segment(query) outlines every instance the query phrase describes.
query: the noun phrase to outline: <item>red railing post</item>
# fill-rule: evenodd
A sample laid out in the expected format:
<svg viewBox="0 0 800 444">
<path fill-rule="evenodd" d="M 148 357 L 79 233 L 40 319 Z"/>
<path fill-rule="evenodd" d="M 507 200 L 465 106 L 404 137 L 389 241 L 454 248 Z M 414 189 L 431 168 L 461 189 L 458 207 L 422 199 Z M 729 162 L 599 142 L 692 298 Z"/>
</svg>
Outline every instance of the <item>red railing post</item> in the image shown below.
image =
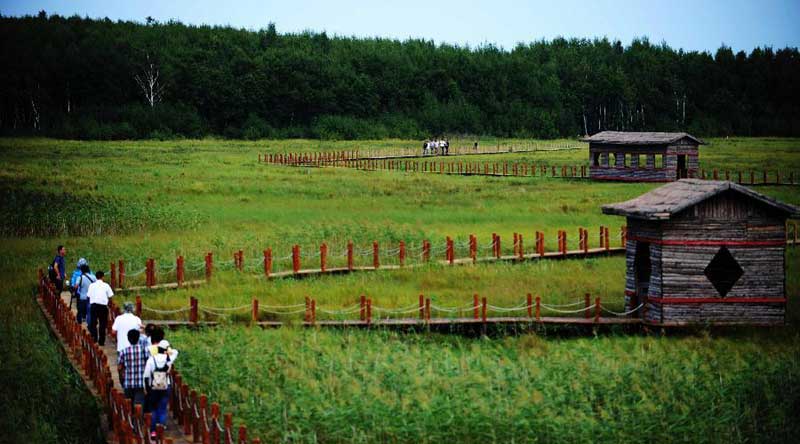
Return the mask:
<svg viewBox="0 0 800 444">
<path fill-rule="evenodd" d="M 524 260 L 524 252 L 523 235 L 520 233 L 518 236 L 518 254 L 519 260 Z"/>
<path fill-rule="evenodd" d="M 142 300 L 140 295 L 137 295 L 135 299 L 135 314 L 140 317 L 142 312 Z"/>
<path fill-rule="evenodd" d="M 482 305 L 481 309 L 482 321 L 484 323 L 486 323 L 487 319 L 487 298 L 483 296 L 482 301 Z"/>
<path fill-rule="evenodd" d="M 604 245 L 606 250 L 609 250 L 610 248 L 609 237 L 609 229 L 610 228 L 606 227 L 604 229 Z"/>
<path fill-rule="evenodd" d="M 366 296 L 361 294 L 359 302 L 360 308 L 360 320 L 365 322 L 366 318 Z"/>
<path fill-rule="evenodd" d="M 347 267 L 349 271 L 352 271 L 354 267 L 353 256 L 353 245 L 352 241 L 348 241 L 347 248 Z"/>
<path fill-rule="evenodd" d="M 377 270 L 380 266 L 379 249 L 379 245 L 377 241 L 373 241 L 373 268 Z"/>
<path fill-rule="evenodd" d="M 430 298 L 426 298 L 425 301 L 425 317 L 426 321 L 430 321 L 431 315 L 431 310 L 430 308 L 431 302 Z"/>
<path fill-rule="evenodd" d="M 480 306 L 479 297 L 477 293 L 476 292 L 473 296 L 473 319 L 477 320 L 479 318 L 479 314 Z"/>
<path fill-rule="evenodd" d="M 252 303 L 252 307 L 251 318 L 254 323 L 258 322 L 259 318 L 259 304 L 258 299 L 254 298 L 253 297 Z"/>
<path fill-rule="evenodd" d="M 198 301 L 195 297 L 191 296 L 190 299 L 190 323 L 195 324 L 199 323 L 198 322 Z"/>
<path fill-rule="evenodd" d="M 423 262 L 428 262 L 430 259 L 430 254 L 431 246 L 429 241 L 427 240 L 423 240 L 422 253 L 423 258 Z"/>
<path fill-rule="evenodd" d="M 402 268 L 405 264 L 406 252 L 405 243 L 402 239 L 399 243 L 399 264 Z"/>
<path fill-rule="evenodd" d="M 601 300 L 598 296 L 595 300 L 595 305 L 594 322 L 599 322 L 600 317 L 601 313 Z"/>
<path fill-rule="evenodd" d="M 587 320 L 591 315 L 588 309 L 590 306 L 590 294 L 586 292 L 584 299 L 584 308 L 586 309 L 584 312 L 584 316 Z"/>
<path fill-rule="evenodd" d="M 293 269 L 293 273 L 297 274 L 300 270 L 300 249 L 299 245 L 294 245 L 292 248 L 292 257 Z"/>
<path fill-rule="evenodd" d="M 205 272 L 206 280 L 209 281 L 211 280 L 213 271 L 213 254 L 212 252 L 208 252 L 205 257 Z"/>
<path fill-rule="evenodd" d="M 263 251 L 264 259 L 264 271 L 265 277 L 269 278 L 272 270 L 272 252 L 271 248 L 267 248 L 267 249 Z"/>
<path fill-rule="evenodd" d="M 532 308 L 533 303 L 532 294 L 528 292 L 526 301 L 527 309 L 526 307 L 527 315 L 530 319 L 532 316 L 532 312 L 533 306 Z"/>
<path fill-rule="evenodd" d="M 176 279 L 178 287 L 180 287 L 183 285 L 184 277 L 184 260 L 183 256 L 179 256 L 176 260 Z"/>
<path fill-rule="evenodd" d="M 542 320 L 541 319 L 541 300 L 540 296 L 537 296 L 536 299 L 535 316 L 538 321 Z"/>
<path fill-rule="evenodd" d="M 320 269 L 322 273 L 326 272 L 327 247 L 327 243 L 322 243 L 320 246 Z"/>
</svg>

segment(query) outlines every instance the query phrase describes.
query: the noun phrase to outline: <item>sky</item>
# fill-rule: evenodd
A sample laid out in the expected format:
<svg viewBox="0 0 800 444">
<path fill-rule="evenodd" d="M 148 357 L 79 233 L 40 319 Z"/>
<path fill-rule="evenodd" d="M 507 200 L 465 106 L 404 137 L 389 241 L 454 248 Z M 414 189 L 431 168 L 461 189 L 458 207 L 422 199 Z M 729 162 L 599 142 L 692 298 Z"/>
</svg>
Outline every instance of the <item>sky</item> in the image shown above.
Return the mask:
<svg viewBox="0 0 800 444">
<path fill-rule="evenodd" d="M 665 42 L 673 48 L 713 52 L 723 44 L 747 52 L 758 46 L 785 47 L 800 47 L 800 0 L 764 0 L 758 1 L 724 0 L 616 0 L 577 1 L 573 0 L 529 1 L 509 0 L 478 1 L 466 0 L 403 0 L 390 2 L 355 0 L 316 1 L 312 0 L 271 1 L 267 0 L 170 0 L 166 1 L 76 0 L 0 0 L 0 14 L 7 16 L 34 15 L 44 9 L 48 14 L 73 15 L 144 22 L 148 15 L 159 21 L 174 19 L 187 24 L 229 25 L 238 28 L 259 29 L 274 21 L 279 33 L 311 31 L 343 36 L 378 37 L 401 39 L 422 38 L 440 43 L 476 46 L 489 43 L 511 50 L 517 43 L 564 37 L 620 39 L 626 46 L 636 37 L 648 37 L 652 43 Z"/>
</svg>

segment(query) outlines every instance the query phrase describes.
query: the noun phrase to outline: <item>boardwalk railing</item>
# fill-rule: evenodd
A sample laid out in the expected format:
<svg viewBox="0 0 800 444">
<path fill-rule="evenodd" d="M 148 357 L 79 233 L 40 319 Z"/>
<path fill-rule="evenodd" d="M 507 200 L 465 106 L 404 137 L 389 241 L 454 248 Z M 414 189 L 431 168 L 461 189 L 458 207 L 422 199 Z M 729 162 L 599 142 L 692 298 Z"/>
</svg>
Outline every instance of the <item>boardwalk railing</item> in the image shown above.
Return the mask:
<svg viewBox="0 0 800 444">
<path fill-rule="evenodd" d="M 626 227 L 615 228 L 612 241 L 609 227 L 599 226 L 598 243 L 593 242 L 588 229 L 579 228 L 577 237 L 568 236 L 567 230 L 558 230 L 557 238 L 547 243 L 544 233 L 537 231 L 529 244 L 525 242 L 523 233 L 514 233 L 510 251 L 504 250 L 500 235 L 493 232 L 491 242 L 480 244 L 476 235 L 469 234 L 469 238 L 458 242 L 452 237 L 447 236 L 442 244 L 434 245 L 426 239 L 415 245 L 409 242 L 400 241 L 387 247 L 376 241 L 365 247 L 358 247 L 351 242 L 335 248 L 325 243 L 312 247 L 293 245 L 290 253 L 282 256 L 275 254 L 272 248 L 263 249 L 258 256 L 248 260 L 243 249 L 232 252 L 232 259 L 219 261 L 211 251 L 205 254 L 202 261 L 188 263 L 182 255 L 162 265 L 152 258 L 146 258 L 144 267 L 133 272 L 128 270 L 129 263 L 122 259 L 110 264 L 110 284 L 117 289 L 139 289 L 160 288 L 166 286 L 179 288 L 191 283 L 198 283 L 212 278 L 216 270 L 235 270 L 241 272 L 257 272 L 268 278 L 398 268 L 419 266 L 432 262 L 443 264 L 458 264 L 499 261 L 521 261 L 544 258 L 590 257 L 594 255 L 619 252 L 624 249 L 626 241 Z"/>
<path fill-rule="evenodd" d="M 710 170 L 700 169 L 699 178 L 707 180 L 722 180 L 733 181 L 742 185 L 796 185 L 800 184 L 799 179 L 794 172 L 784 172 L 776 170 L 769 171 L 765 170 L 758 171 L 752 170 L 748 170 L 744 171 L 740 170 L 722 170 L 714 169 Z"/>
<path fill-rule="evenodd" d="M 106 409 L 116 443 L 127 444 L 173 443 L 172 439 L 164 437 L 163 427 L 157 427 L 157 438 L 152 442 L 149 433 L 152 419 L 150 413 L 144 414 L 140 405 L 133 406 L 132 401 L 125 398 L 123 393 L 115 387 L 107 356 L 99 345 L 94 342 L 86 329 L 79 324 L 74 313 L 57 292 L 40 268 L 38 279 L 38 297 L 45 312 L 50 318 L 52 327 L 60 338 L 71 361 L 82 371 Z M 170 402 L 172 415 L 181 426 L 185 435 L 192 437 L 192 442 L 212 443 L 234 443 L 239 444 L 260 443 L 259 439 L 247 440 L 247 430 L 245 426 L 234 428 L 231 414 L 220 415 L 219 404 L 208 402 L 206 395 L 199 395 L 184 382 L 180 374 L 172 368 L 173 386 Z M 109 333 L 118 309 L 111 304 L 111 320 L 108 324 Z"/>
<path fill-rule="evenodd" d="M 370 297 L 363 295 L 352 305 L 344 307 L 324 307 L 317 304 L 316 299 L 307 297 L 303 303 L 284 305 L 263 305 L 255 297 L 250 304 L 233 307 L 202 307 L 196 297 L 190 297 L 188 305 L 177 309 L 163 310 L 150 307 L 143 303 L 141 296 L 136 296 L 135 311 L 138 316 L 153 314 L 172 325 L 198 325 L 202 313 L 205 323 L 218 319 L 233 317 L 239 320 L 266 327 L 280 327 L 290 322 L 294 325 L 339 327 L 344 326 L 388 326 L 444 324 L 507 323 L 545 323 L 578 324 L 597 323 L 602 324 L 631 323 L 629 316 L 642 309 L 643 305 L 624 312 L 617 312 L 603 305 L 599 297 L 592 299 L 588 293 L 581 299 L 573 302 L 558 304 L 548 304 L 539 296 L 534 297 L 529 292 L 525 301 L 513 306 L 507 307 L 490 304 L 487 297 L 479 298 L 477 292 L 470 303 L 462 306 L 439 306 L 430 298 L 420 294 L 417 303 L 400 307 L 381 307 Z M 602 312 L 614 316 L 614 318 L 602 318 Z M 297 320 L 302 313 L 302 322 L 291 322 Z M 178 317 L 164 317 L 164 315 L 181 315 Z M 431 313 L 439 313 L 438 318 Z"/>
</svg>

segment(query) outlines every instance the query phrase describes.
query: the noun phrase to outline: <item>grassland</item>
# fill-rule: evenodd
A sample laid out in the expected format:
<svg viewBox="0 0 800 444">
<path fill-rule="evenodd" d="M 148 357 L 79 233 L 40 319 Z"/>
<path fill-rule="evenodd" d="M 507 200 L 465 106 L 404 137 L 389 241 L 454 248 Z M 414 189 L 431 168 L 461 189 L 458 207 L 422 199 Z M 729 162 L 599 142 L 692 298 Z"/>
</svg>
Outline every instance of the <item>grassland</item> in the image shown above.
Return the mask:
<svg viewBox="0 0 800 444">
<path fill-rule="evenodd" d="M 599 205 L 630 198 L 655 187 L 647 184 L 592 183 L 534 178 L 447 177 L 391 172 L 293 168 L 256 164 L 257 152 L 353 148 L 351 142 L 265 141 L 82 142 L 41 139 L 1 139 L 0 185 L 48 204 L 32 203 L 52 215 L 47 223 L 10 217 L 17 207 L 4 203 L 1 267 L 3 273 L 2 346 L 4 381 L 25 375 L 19 387 L 35 387 L 32 393 L 16 387 L 1 394 L 4 422 L 26 425 L 46 442 L 87 442 L 94 405 L 66 370 L 31 301 L 30 290 L 37 268 L 46 265 L 56 244 L 67 244 L 69 263 L 86 256 L 96 269 L 122 257 L 133 271 L 150 256 L 166 267 L 180 253 L 196 264 L 211 249 L 221 263 L 241 248 L 250 264 L 268 246 L 285 256 L 296 243 L 308 252 L 324 241 L 341 249 L 348 239 L 365 248 L 375 239 L 385 246 L 453 236 L 461 243 L 473 232 L 484 245 L 496 231 L 508 246 L 512 232 L 524 232 L 529 246 L 535 230 L 544 231 L 552 245 L 557 229 L 568 230 L 572 249 L 578 227 L 620 226 L 622 219 L 600 214 Z M 612 335 L 591 339 L 549 338 L 472 339 L 349 332 L 260 331 L 234 327 L 212 331 L 174 333 L 172 340 L 182 351 L 180 367 L 192 383 L 209 392 L 266 436 L 298 441 L 441 441 L 456 429 L 463 440 L 543 442 L 600 440 L 609 442 L 657 436 L 659 441 L 776 442 L 798 434 L 797 424 L 784 419 L 798 405 L 797 328 L 793 326 L 778 332 L 739 332 L 717 338 L 704 335 L 661 339 Z M 596 260 L 448 268 L 434 265 L 415 270 L 268 282 L 251 273 L 220 270 L 212 284 L 189 291 L 158 292 L 145 296 L 147 303 L 164 308 L 184 305 L 190 294 L 213 306 L 237 306 L 257 295 L 263 302 L 292 303 L 309 294 L 326 306 L 348 306 L 362 292 L 388 307 L 411 304 L 421 291 L 445 305 L 463 305 L 475 291 L 502 305 L 517 303 L 530 291 L 553 301 L 573 300 L 587 290 L 619 308 L 623 274 L 621 257 Z M 792 139 L 717 139 L 700 149 L 704 167 L 800 170 L 800 141 Z M 553 164 L 585 162 L 584 150 L 517 155 Z M 800 205 L 800 193 L 792 187 L 760 187 L 760 192 Z M 788 287 L 791 302 L 799 296 L 797 252 L 789 254 Z M 359 380 L 387 382 L 377 392 L 361 396 L 352 385 Z M 360 142 L 373 149 L 419 145 L 411 141 Z M 346 386 L 342 398 L 322 387 L 326 377 Z M 243 364 L 208 365 L 218 357 L 242 357 Z M 455 370 L 461 362 L 474 362 L 466 376 Z M 92 221 L 89 228 L 71 226 L 74 219 Z M 425 375 L 422 380 L 409 382 L 402 373 Z M 92 218 L 113 207 L 113 218 Z M 648 379 L 655 381 L 656 391 L 643 390 Z M 790 302 L 791 319 L 797 319 L 797 304 Z M 642 385 L 628 392 L 627 380 Z M 459 381 L 467 383 L 465 394 L 457 390 Z M 442 369 L 425 367 L 441 359 Z M 131 215 L 136 223 L 119 223 Z"/>
</svg>

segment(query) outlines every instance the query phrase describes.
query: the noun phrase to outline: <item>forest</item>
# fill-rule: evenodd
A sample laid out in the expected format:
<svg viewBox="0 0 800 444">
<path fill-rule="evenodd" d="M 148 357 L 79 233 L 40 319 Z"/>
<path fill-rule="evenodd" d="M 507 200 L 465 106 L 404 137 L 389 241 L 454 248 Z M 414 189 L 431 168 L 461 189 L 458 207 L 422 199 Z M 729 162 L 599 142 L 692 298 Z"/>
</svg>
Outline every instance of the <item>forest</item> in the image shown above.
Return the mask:
<svg viewBox="0 0 800 444">
<path fill-rule="evenodd" d="M 279 33 L 274 22 L 259 30 L 187 25 L 176 21 L 161 23 L 149 18 L 141 22 L 49 15 L 43 11 L 36 16 L 0 17 L 0 55 L 5 61 L 0 69 L 0 135 L 34 135 L 78 139 L 156 139 L 214 137 L 256 139 L 265 138 L 374 139 L 391 137 L 410 138 L 472 134 L 540 138 L 574 137 L 604 130 L 681 130 L 704 136 L 800 136 L 800 55 L 797 48 L 755 48 L 749 54 L 723 45 L 714 54 L 670 48 L 667 43 L 654 44 L 644 37 L 625 44 L 605 38 L 539 40 L 504 49 L 488 43 L 474 48 L 417 39 L 404 40 L 329 36 L 324 32 Z"/>
</svg>

